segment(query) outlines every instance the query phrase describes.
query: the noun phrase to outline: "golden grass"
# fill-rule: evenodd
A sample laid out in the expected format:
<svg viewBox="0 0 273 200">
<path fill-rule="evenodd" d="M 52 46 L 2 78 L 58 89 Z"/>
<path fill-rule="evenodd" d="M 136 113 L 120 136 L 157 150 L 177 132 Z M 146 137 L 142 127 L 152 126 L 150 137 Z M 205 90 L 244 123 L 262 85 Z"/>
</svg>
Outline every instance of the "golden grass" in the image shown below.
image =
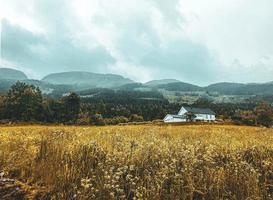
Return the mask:
<svg viewBox="0 0 273 200">
<path fill-rule="evenodd" d="M 6 171 L 10 178 L 15 178 L 30 185 L 35 185 L 48 188 L 48 199 L 163 199 L 273 199 L 273 129 L 269 129 L 249 127 L 206 125 L 180 126 L 162 126 L 145 125 L 139 126 L 81 127 L 51 126 L 0 127 L 0 171 Z"/>
</svg>

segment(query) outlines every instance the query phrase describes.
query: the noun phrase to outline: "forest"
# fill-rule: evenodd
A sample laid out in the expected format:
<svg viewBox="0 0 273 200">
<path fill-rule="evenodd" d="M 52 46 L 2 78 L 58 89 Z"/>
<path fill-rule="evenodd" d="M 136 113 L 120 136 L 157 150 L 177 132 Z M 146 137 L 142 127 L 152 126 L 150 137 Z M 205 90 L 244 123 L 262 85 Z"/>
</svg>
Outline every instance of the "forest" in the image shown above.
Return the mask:
<svg viewBox="0 0 273 200">
<path fill-rule="evenodd" d="M 5 93 L 0 96 L 0 117 L 1 123 L 19 122 L 56 123 L 87 125 L 91 124 L 95 125 L 118 124 L 120 123 L 162 120 L 167 113 L 177 113 L 182 104 L 178 103 L 171 103 L 160 93 L 156 91 L 130 91 L 126 90 L 96 89 L 92 89 L 76 93 L 72 92 L 66 94 L 58 98 L 53 98 L 49 96 L 44 96 L 39 88 L 33 85 L 21 82 L 17 82 Z M 200 98 L 190 106 L 199 107 L 210 108 L 217 113 L 217 119 L 221 121 L 231 121 L 242 124 L 272 126 L 273 113 L 271 105 L 265 101 L 259 100 L 246 103 L 214 103 L 204 98 Z"/>
</svg>

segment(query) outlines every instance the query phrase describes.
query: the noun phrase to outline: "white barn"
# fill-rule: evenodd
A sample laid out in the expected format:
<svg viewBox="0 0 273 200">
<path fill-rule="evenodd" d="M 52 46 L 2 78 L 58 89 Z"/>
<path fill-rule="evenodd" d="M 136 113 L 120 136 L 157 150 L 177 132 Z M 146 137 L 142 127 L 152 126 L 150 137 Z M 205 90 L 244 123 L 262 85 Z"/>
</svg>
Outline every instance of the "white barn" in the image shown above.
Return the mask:
<svg viewBox="0 0 273 200">
<path fill-rule="evenodd" d="M 177 115 L 175 115 L 167 114 L 165 118 L 162 120 L 166 123 L 175 123 L 192 121 L 196 122 L 197 121 L 204 121 L 208 122 L 215 121 L 216 119 L 215 115 L 217 115 L 211 109 L 205 108 L 196 108 L 187 106 L 183 106 L 180 110 Z"/>
</svg>

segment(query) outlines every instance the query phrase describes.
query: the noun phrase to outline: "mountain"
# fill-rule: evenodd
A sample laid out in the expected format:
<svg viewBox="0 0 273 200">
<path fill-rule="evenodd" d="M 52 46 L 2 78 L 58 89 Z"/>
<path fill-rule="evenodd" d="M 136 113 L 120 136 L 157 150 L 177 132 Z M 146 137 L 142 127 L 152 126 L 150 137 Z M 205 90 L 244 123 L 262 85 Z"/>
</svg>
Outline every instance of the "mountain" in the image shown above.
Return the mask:
<svg viewBox="0 0 273 200">
<path fill-rule="evenodd" d="M 0 79 L 0 94 L 3 93 L 7 92 L 10 88 L 12 85 L 16 83 L 16 80 L 12 80 Z"/>
<path fill-rule="evenodd" d="M 118 87 L 125 84 L 134 83 L 132 80 L 123 77 L 119 75 L 109 74 L 100 74 L 88 72 L 75 71 L 73 72 L 66 72 L 49 74 L 41 80 L 52 84 L 73 85 L 77 86 L 79 90 L 80 89 L 99 88 L 105 88 Z"/>
<path fill-rule="evenodd" d="M 219 94 L 230 95 L 272 95 L 273 93 L 273 84 L 272 82 L 266 83 L 259 83 L 261 84 L 255 83 L 248 84 L 238 83 L 230 83 L 225 82 L 221 83 L 218 83 L 210 85 L 204 88 L 206 90 L 210 92 L 218 92 Z"/>
<path fill-rule="evenodd" d="M 32 84 L 40 88 L 44 95 L 55 97 L 59 97 L 70 91 L 74 91 L 79 92 L 85 90 L 96 88 L 106 88 L 124 91 L 140 91 L 144 92 L 155 91 L 165 92 L 163 91 L 180 92 L 200 92 L 198 91 L 216 93 L 220 95 L 273 95 L 273 82 L 263 83 L 248 83 L 250 84 L 238 83 L 224 82 L 212 84 L 206 87 L 202 87 L 192 84 L 183 82 L 173 79 L 152 80 L 144 84 L 135 82 L 131 80 L 115 74 L 100 74 L 88 72 L 75 71 L 73 72 L 53 73 L 48 75 L 41 80 L 31 80 L 22 72 L 17 70 L 5 68 L 0 68 L 0 92 L 6 92 L 18 80 L 28 84 Z"/>
<path fill-rule="evenodd" d="M 73 91 L 76 91 L 77 89 L 74 85 L 70 85 L 66 84 L 67 85 L 56 84 L 52 84 L 44 81 L 28 79 L 28 80 L 21 81 L 23 82 L 30 85 L 35 85 L 33 86 L 39 87 L 39 88 L 43 94 L 44 95 L 55 98 L 59 98 L 62 97 L 63 94 Z"/>
<path fill-rule="evenodd" d="M 23 80 L 27 79 L 27 76 L 22 72 L 18 70 L 7 68 L 0 68 L 0 80 Z"/>
<path fill-rule="evenodd" d="M 203 88 L 196 85 L 191 84 L 182 82 L 172 82 L 174 83 L 170 83 L 158 85 L 153 88 L 162 89 L 164 89 L 170 91 L 179 91 L 188 92 L 199 91 L 203 91 Z"/>
<path fill-rule="evenodd" d="M 159 101 L 163 101 L 165 102 L 166 100 L 163 95 L 163 94 L 157 91 L 138 91 L 118 90 L 106 88 L 93 88 L 95 89 L 90 89 L 85 91 L 81 91 L 77 93 L 82 97 L 83 102 L 92 100 L 92 103 L 100 103 L 102 100 L 105 104 L 106 102 L 111 103 L 119 104 L 121 103 L 125 104 L 129 102 L 132 103 L 132 102 L 136 102 L 141 103 L 154 101 L 158 102 Z"/>
<path fill-rule="evenodd" d="M 179 82 L 181 82 L 175 79 L 161 79 L 159 80 L 153 80 L 145 83 L 146 86 L 152 86 L 150 87 L 166 84 Z"/>
<path fill-rule="evenodd" d="M 126 84 L 119 87 L 117 87 L 117 89 L 122 90 L 135 90 L 139 88 L 147 88 L 147 86 L 141 83 L 128 83 L 130 84 Z"/>
<path fill-rule="evenodd" d="M 239 83 L 222 82 L 221 83 L 217 83 L 209 85 L 210 86 L 205 87 L 205 91 L 206 90 L 210 92 L 217 92 L 221 94 L 234 94 L 240 92 L 245 86 L 245 84 Z"/>
<path fill-rule="evenodd" d="M 64 94 L 71 91 L 76 91 L 76 90 L 75 86 L 71 85 L 57 85 L 48 83 L 43 81 L 27 79 L 28 80 L 21 80 L 19 81 L 30 85 L 34 85 L 35 87 L 39 87 L 39 88 L 43 94 L 43 95 L 54 98 L 59 98 L 63 96 L 63 94 Z M 0 94 L 2 93 L 6 93 L 10 88 L 11 86 L 15 84 L 18 80 L 12 80 L 0 79 Z"/>
</svg>

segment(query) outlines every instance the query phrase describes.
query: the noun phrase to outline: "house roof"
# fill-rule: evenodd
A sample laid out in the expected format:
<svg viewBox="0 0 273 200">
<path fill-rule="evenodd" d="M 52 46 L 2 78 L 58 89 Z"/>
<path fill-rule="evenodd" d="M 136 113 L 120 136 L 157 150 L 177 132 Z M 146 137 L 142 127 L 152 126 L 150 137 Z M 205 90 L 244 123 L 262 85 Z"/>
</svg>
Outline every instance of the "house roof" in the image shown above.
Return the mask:
<svg viewBox="0 0 273 200">
<path fill-rule="evenodd" d="M 215 115 L 216 113 L 211 110 L 212 109 L 206 108 L 198 108 L 186 106 L 184 106 L 185 110 L 188 110 L 186 111 L 191 112 L 195 114 L 202 114 Z"/>
</svg>

